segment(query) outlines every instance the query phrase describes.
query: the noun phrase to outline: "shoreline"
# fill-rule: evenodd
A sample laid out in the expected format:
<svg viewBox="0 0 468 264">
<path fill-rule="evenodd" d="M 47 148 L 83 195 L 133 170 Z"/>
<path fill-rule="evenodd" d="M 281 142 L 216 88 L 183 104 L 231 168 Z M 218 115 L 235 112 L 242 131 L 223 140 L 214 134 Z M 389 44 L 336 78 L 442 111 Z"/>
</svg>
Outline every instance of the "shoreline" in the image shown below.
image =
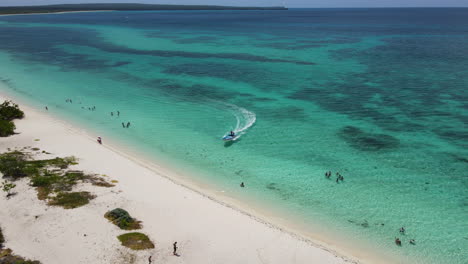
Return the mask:
<svg viewBox="0 0 468 264">
<path fill-rule="evenodd" d="M 171 177 L 170 171 L 158 164 L 156 168 L 153 163 L 147 163 L 139 158 L 128 155 L 111 145 L 110 146 L 105 143 L 105 152 L 111 152 L 120 158 L 125 159 L 137 166 L 149 171 L 152 176 L 159 176 L 161 180 L 167 181 L 176 188 L 183 192 L 189 192 L 193 195 L 198 196 L 203 200 L 203 204 L 208 203 L 216 204 L 231 212 L 228 214 L 239 215 L 250 222 L 259 224 L 265 228 L 270 232 L 278 232 L 283 236 L 288 236 L 292 242 L 305 244 L 308 250 L 317 251 L 329 257 L 333 257 L 335 261 L 322 263 L 362 263 L 353 256 L 346 255 L 330 245 L 325 245 L 320 241 L 316 241 L 303 236 L 296 232 L 265 218 L 264 214 L 256 214 L 252 208 L 244 208 L 233 200 L 228 202 L 224 199 L 218 199 L 213 192 L 208 192 L 207 188 L 202 190 L 197 184 L 191 184 L 187 182 L 181 182 L 180 177 Z M 0 96 L 3 99 L 11 99 L 19 104 L 26 114 L 25 119 L 16 121 L 17 125 L 17 130 L 20 134 L 0 140 L 2 153 L 6 151 L 5 144 L 7 142 L 17 144 L 14 138 L 27 133 L 20 131 L 26 122 L 31 122 L 27 116 L 32 116 L 36 119 L 40 119 L 41 123 L 47 124 L 53 127 L 60 127 L 75 137 L 80 138 L 91 144 L 97 145 L 94 140 L 90 135 L 63 121 L 50 116 L 24 103 L 23 101 L 2 92 Z M 35 143 L 31 142 L 30 145 L 40 145 L 42 149 L 49 151 L 49 149 L 42 140 Z M 34 256 L 25 255 L 23 250 L 17 250 L 13 243 L 12 250 L 28 257 L 34 258 Z M 9 225 L 2 224 L 2 227 L 8 231 Z M 145 217 L 137 217 L 145 222 Z M 83 156 L 78 154 L 77 157 L 81 160 Z M 52 152 L 57 155 L 56 151 Z M 118 182 L 122 182 L 120 178 Z M 103 146 L 96 146 L 101 148 Z"/>
<path fill-rule="evenodd" d="M 210 202 L 213 202 L 234 212 L 242 215 L 268 228 L 292 237 L 296 242 L 302 242 L 313 248 L 330 254 L 346 263 L 379 263 L 384 264 L 397 262 L 392 257 L 386 254 L 368 254 L 369 251 L 362 252 L 355 249 L 370 249 L 368 246 L 364 247 L 354 247 L 353 241 L 343 242 L 339 235 L 331 238 L 323 234 L 318 234 L 294 224 L 295 222 L 282 217 L 256 204 L 256 206 L 251 206 L 236 198 L 225 194 L 222 192 L 201 181 L 195 181 L 161 165 L 161 164 L 145 158 L 132 151 L 127 152 L 118 143 L 108 139 L 104 139 L 105 142 L 103 146 L 109 151 L 133 163 L 150 171 L 157 176 L 169 181 L 178 188 L 182 188 L 197 195 Z M 67 130 L 74 135 L 85 139 L 90 143 L 95 144 L 95 139 L 90 135 L 88 130 L 79 128 L 75 125 L 55 116 L 51 116 L 44 111 L 39 110 L 35 107 L 27 103 L 25 104 L 23 99 L 18 100 L 18 96 L 12 96 L 8 90 L 5 92 L 1 92 L 0 97 L 4 98 L 11 99 L 19 104 L 21 108 L 25 110 L 27 116 L 31 112 L 58 125 Z M 0 84 L 7 89 L 9 89 L 6 84 Z M 341 243 L 334 243 L 334 241 L 341 241 Z M 343 247 L 343 244 L 350 246 Z"/>
</svg>

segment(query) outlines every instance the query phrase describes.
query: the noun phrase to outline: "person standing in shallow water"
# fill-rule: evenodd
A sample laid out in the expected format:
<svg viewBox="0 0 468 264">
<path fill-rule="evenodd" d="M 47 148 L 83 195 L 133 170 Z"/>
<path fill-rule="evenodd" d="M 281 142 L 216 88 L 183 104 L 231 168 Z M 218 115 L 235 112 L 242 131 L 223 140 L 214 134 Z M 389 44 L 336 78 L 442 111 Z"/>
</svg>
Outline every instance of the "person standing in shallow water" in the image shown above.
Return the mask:
<svg viewBox="0 0 468 264">
<path fill-rule="evenodd" d="M 128 129 L 130 125 L 130 122 L 128 122 L 126 126 Z"/>
<path fill-rule="evenodd" d="M 126 127 L 123 121 L 122 123 L 122 127 L 125 128 Z"/>
</svg>

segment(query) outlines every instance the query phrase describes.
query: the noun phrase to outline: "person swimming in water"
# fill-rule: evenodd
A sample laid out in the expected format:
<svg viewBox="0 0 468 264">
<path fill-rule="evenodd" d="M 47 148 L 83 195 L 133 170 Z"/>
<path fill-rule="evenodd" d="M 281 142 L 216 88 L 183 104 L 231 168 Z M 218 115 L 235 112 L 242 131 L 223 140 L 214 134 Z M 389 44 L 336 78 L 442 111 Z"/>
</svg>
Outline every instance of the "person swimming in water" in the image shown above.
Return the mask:
<svg viewBox="0 0 468 264">
<path fill-rule="evenodd" d="M 402 244 L 400 239 L 399 238 L 395 238 L 395 242 L 397 246 L 401 246 Z"/>
</svg>

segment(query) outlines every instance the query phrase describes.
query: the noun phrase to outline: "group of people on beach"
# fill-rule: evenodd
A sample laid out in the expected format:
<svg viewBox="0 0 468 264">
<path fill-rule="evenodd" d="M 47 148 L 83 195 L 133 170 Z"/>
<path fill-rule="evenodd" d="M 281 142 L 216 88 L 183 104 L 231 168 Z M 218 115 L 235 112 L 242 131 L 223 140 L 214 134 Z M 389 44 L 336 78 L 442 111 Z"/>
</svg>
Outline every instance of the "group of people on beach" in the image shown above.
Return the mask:
<svg viewBox="0 0 468 264">
<path fill-rule="evenodd" d="M 344 181 L 344 177 L 338 172 L 336 172 L 336 177 L 337 175 L 336 182 L 336 183 L 340 183 L 338 182 L 341 181 L 343 182 Z M 325 177 L 328 179 L 330 179 L 332 175 L 332 172 L 331 171 L 327 171 L 325 174 Z"/>
<path fill-rule="evenodd" d="M 402 246 L 402 241 L 399 239 L 401 238 L 395 237 L 395 244 L 398 246 Z M 406 229 L 403 227 L 402 226 L 399 230 L 400 234 L 402 235 L 406 235 Z M 412 245 L 416 245 L 415 239 L 411 239 L 410 238 L 409 243 Z"/>
</svg>

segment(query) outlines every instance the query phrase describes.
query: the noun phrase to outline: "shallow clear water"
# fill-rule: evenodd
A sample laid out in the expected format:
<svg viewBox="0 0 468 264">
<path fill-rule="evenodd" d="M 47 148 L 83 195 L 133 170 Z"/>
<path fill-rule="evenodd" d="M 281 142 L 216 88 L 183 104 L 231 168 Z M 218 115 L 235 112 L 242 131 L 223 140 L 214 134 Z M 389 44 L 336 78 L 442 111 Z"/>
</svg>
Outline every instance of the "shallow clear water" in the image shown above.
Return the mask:
<svg viewBox="0 0 468 264">
<path fill-rule="evenodd" d="M 241 196 L 282 209 L 301 220 L 303 227 L 319 222 L 332 232 L 369 242 L 401 258 L 401 263 L 466 263 L 468 252 L 468 9 L 304 9 L 287 11 L 159 12 L 118 12 L 15 16 L 0 17 L 0 77 L 10 90 L 41 107 L 48 105 L 49 111 L 82 124 L 101 136 L 115 138 L 152 158 L 164 160 L 191 170 L 195 179 L 212 182 L 229 195 Z M 223 143 L 220 138 L 231 129 L 237 130 L 242 136 L 233 143 Z M 402 238 L 404 245 L 398 249 L 392 240 L 397 236 Z M 336 183 L 335 172 L 340 172 L 345 178 L 344 182 Z M 398 230 L 402 225 L 408 230 L 406 235 L 399 234 Z M 325 179 L 324 172 L 333 171 L 332 179 Z M 120 123 L 129 121 L 132 125 L 125 130 Z M 410 238 L 417 239 L 415 247 L 408 244 Z M 245 182 L 247 188 L 240 190 L 239 182 Z M 64 102 L 70 97 L 74 103 Z M 96 111 L 87 110 L 95 105 Z"/>
</svg>

